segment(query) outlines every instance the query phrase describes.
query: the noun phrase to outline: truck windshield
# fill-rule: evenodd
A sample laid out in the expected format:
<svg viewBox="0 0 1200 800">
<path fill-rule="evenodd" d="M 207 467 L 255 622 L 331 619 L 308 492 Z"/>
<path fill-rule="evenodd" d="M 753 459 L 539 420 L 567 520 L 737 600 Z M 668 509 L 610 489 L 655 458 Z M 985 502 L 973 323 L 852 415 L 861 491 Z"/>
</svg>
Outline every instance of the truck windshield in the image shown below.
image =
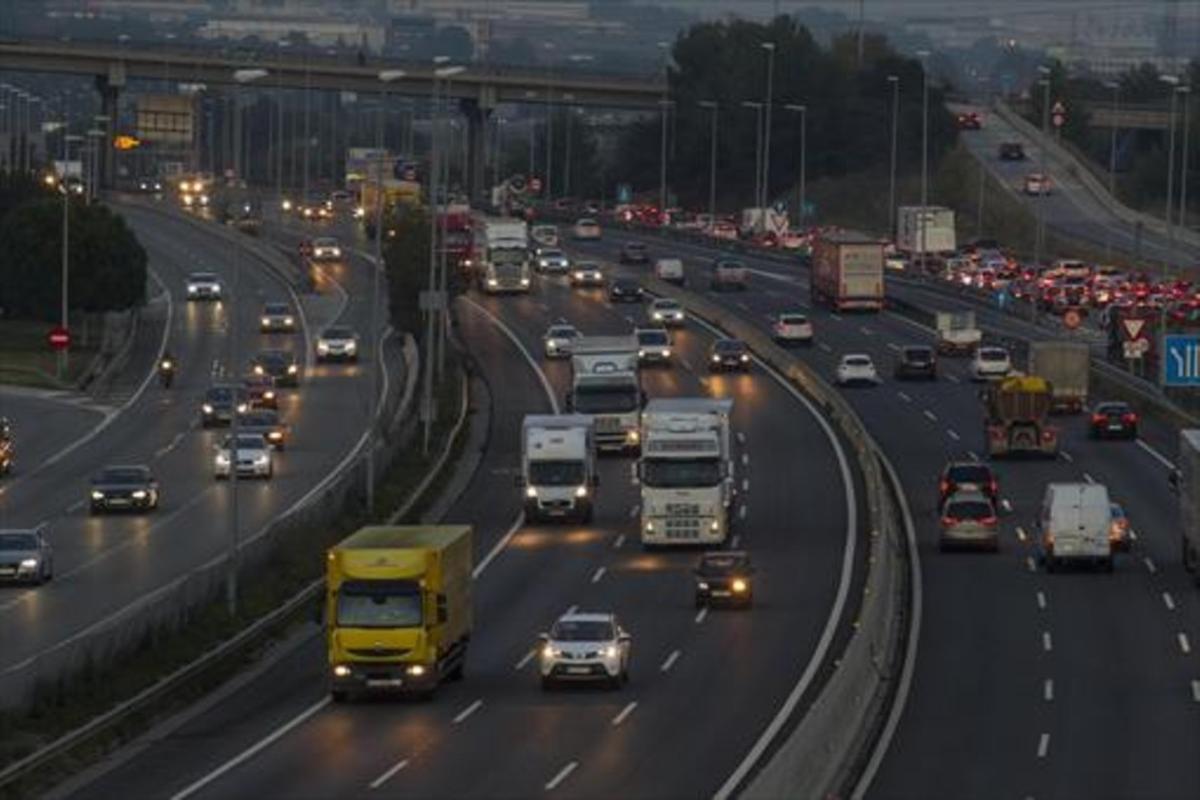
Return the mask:
<svg viewBox="0 0 1200 800">
<path fill-rule="evenodd" d="M 496 266 L 513 265 L 519 265 L 524 263 L 526 259 L 526 250 L 518 248 L 498 248 L 491 251 L 491 263 Z"/>
<path fill-rule="evenodd" d="M 337 626 L 351 628 L 404 628 L 419 627 L 422 623 L 422 605 L 420 592 L 415 590 L 356 587 L 344 587 L 339 591 L 337 603 Z"/>
<path fill-rule="evenodd" d="M 639 404 L 639 393 L 635 387 L 613 386 L 580 386 L 575 389 L 574 407 L 577 412 L 585 414 L 626 412 L 636 410 Z"/>
<path fill-rule="evenodd" d="M 712 458 L 702 459 L 647 459 L 642 462 L 642 481 L 645 485 L 656 488 L 689 487 L 712 487 L 718 485 L 722 478 L 720 461 Z"/>
<path fill-rule="evenodd" d="M 535 486 L 574 486 L 581 485 L 584 481 L 584 464 L 577 461 L 548 460 L 544 461 L 532 461 L 529 465 L 529 484 Z"/>
</svg>

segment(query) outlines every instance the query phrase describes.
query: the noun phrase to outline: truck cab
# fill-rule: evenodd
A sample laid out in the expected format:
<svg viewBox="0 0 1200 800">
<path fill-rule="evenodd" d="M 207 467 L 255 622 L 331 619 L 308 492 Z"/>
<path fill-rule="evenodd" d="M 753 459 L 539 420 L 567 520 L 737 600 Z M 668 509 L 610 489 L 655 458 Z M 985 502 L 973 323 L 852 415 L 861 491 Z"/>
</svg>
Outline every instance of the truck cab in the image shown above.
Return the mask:
<svg viewBox="0 0 1200 800">
<path fill-rule="evenodd" d="M 638 376 L 638 343 L 634 336 L 584 336 L 575 341 L 572 357 L 572 388 L 565 404 L 570 412 L 591 416 L 594 422 L 596 447 L 601 450 L 637 452 L 640 448 L 639 418 L 644 399 Z"/>
<path fill-rule="evenodd" d="M 728 536 L 733 493 L 734 469 L 731 451 L 731 425 L 733 399 L 672 398 L 650 400 L 642 416 L 642 454 L 638 466 L 638 479 L 641 489 L 640 533 L 644 546 L 722 544 Z"/>
<path fill-rule="evenodd" d="M 599 482 L 596 467 L 592 417 L 580 415 L 526 415 L 522 426 L 521 475 L 517 478 L 518 488 L 523 488 L 525 516 L 528 521 L 570 519 L 583 523 L 589 523 L 593 516 L 595 488 Z"/>
</svg>

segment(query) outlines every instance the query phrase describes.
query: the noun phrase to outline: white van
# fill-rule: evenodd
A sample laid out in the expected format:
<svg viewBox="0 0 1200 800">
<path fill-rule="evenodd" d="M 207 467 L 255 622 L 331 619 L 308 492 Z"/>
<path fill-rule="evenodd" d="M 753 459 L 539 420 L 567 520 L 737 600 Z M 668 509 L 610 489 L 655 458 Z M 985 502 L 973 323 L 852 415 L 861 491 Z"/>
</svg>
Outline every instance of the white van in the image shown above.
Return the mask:
<svg viewBox="0 0 1200 800">
<path fill-rule="evenodd" d="M 656 260 L 654 267 L 654 274 L 656 278 L 665 282 L 674 283 L 678 285 L 683 285 L 685 281 L 684 267 L 682 261 L 676 258 L 666 258 Z"/>
<path fill-rule="evenodd" d="M 1041 557 L 1048 572 L 1053 572 L 1059 564 L 1068 561 L 1085 561 L 1098 564 L 1107 571 L 1113 571 L 1113 558 L 1110 531 L 1112 520 L 1111 504 L 1107 488 L 1103 484 L 1083 483 L 1051 483 L 1046 487 L 1037 522 L 1041 545 Z"/>
</svg>

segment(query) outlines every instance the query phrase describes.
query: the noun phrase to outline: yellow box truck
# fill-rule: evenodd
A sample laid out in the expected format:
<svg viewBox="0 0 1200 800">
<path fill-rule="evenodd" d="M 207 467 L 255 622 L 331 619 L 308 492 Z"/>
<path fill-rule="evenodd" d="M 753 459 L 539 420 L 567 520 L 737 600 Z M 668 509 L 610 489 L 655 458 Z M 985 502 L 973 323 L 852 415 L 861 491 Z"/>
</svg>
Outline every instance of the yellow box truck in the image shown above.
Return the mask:
<svg viewBox="0 0 1200 800">
<path fill-rule="evenodd" d="M 331 695 L 334 701 L 343 701 L 360 692 L 383 691 L 431 695 L 443 679 L 461 679 L 472 628 L 472 530 L 471 526 L 372 526 L 362 528 L 328 551 L 325 610 Z"/>
</svg>

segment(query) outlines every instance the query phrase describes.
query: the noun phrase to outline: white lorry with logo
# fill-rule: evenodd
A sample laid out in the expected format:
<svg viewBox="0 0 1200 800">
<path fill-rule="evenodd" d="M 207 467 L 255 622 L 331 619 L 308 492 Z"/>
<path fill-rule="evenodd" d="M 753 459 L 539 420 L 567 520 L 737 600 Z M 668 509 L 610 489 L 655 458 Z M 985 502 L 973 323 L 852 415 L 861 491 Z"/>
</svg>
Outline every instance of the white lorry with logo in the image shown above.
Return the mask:
<svg viewBox="0 0 1200 800">
<path fill-rule="evenodd" d="M 524 491 L 525 516 L 527 521 L 565 519 L 586 523 L 592 520 L 595 487 L 598 483 L 592 417 L 580 415 L 526 415 L 522 427 L 521 472 L 517 483 Z"/>
<path fill-rule="evenodd" d="M 728 536 L 734 482 L 730 427 L 733 399 L 671 398 L 650 400 L 642 413 L 642 454 L 638 466 L 638 479 L 641 489 L 640 535 L 645 546 L 671 545 L 722 544 Z"/>
<path fill-rule="evenodd" d="M 600 450 L 635 451 L 640 449 L 640 413 L 644 397 L 638 377 L 638 342 L 635 336 L 584 336 L 575 340 L 572 353 L 572 388 L 567 400 L 567 409 L 573 413 L 592 416 L 596 445 Z"/>
<path fill-rule="evenodd" d="M 471 264 L 477 271 L 481 289 L 488 293 L 513 292 L 529 293 L 531 285 L 531 272 L 528 242 L 527 224 L 521 220 L 489 217 L 479 217 L 473 222 Z"/>
</svg>

